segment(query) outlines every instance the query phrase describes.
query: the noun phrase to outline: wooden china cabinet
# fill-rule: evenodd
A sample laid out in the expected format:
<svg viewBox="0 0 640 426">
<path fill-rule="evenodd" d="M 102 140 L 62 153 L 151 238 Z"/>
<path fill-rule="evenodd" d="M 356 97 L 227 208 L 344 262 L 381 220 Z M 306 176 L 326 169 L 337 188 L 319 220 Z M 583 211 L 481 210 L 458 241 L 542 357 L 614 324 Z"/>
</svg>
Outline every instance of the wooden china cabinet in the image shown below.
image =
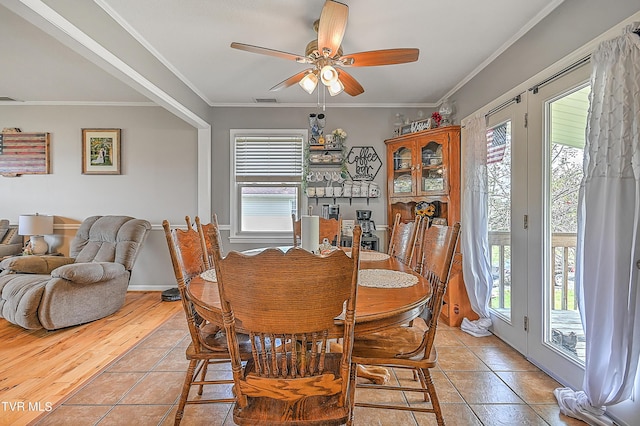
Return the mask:
<svg viewBox="0 0 640 426">
<path fill-rule="evenodd" d="M 396 214 L 400 213 L 403 221 L 413 221 L 417 212 L 441 220 L 446 220 L 447 225 L 460 221 L 460 126 L 449 126 L 407 134 L 386 140 L 388 218 L 387 223 L 391 224 Z M 462 277 L 461 256 L 459 248 L 454 261 L 440 320 L 451 326 L 459 326 L 463 318 L 476 319 L 477 315 L 472 311 Z"/>
</svg>

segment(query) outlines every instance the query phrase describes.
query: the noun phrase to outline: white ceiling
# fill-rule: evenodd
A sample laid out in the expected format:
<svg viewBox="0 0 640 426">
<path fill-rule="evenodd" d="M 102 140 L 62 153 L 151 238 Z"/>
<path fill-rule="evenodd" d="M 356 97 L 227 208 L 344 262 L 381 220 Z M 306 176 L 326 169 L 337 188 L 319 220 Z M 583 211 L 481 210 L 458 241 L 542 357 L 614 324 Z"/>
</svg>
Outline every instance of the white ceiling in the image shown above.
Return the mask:
<svg viewBox="0 0 640 426">
<path fill-rule="evenodd" d="M 133 35 L 209 105 L 251 105 L 259 98 L 274 98 L 281 104 L 307 104 L 316 102 L 317 94 L 309 95 L 297 86 L 270 93 L 269 88 L 305 68 L 303 64 L 272 57 L 236 50 L 229 47 L 232 41 L 261 46 L 296 54 L 303 54 L 307 43 L 315 37 L 312 24 L 319 16 L 325 0 L 93 0 Z M 434 1 L 430 0 L 344 0 L 349 7 L 349 18 L 342 46 L 345 53 L 401 47 L 420 48 L 420 57 L 417 62 L 399 65 L 351 68 L 348 72 L 366 88 L 362 95 L 353 98 L 344 93 L 326 101 L 333 104 L 419 106 L 435 105 L 450 92 L 464 83 L 557 6 L 563 0 L 485 0 Z M 0 5 L 0 48 L 4 59 L 0 79 L 0 95 L 31 102 L 140 102 L 148 99 L 76 52 Z M 65 0 L 45 0 L 53 9 Z M 1 0 L 3 4 L 18 0 Z"/>
</svg>

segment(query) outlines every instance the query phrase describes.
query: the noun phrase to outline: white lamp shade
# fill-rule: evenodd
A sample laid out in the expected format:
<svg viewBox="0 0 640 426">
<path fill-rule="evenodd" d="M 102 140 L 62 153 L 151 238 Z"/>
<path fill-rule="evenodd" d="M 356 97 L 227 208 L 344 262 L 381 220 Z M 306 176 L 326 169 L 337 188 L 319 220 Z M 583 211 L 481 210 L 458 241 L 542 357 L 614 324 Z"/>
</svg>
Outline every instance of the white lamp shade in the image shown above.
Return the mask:
<svg viewBox="0 0 640 426">
<path fill-rule="evenodd" d="M 336 80 L 335 82 L 328 86 L 327 87 L 328 91 L 331 96 L 335 96 L 339 94 L 344 90 L 344 86 L 340 80 Z"/>
<path fill-rule="evenodd" d="M 300 80 L 299 84 L 307 93 L 312 94 L 315 89 L 317 85 L 318 81 L 318 80 L 317 76 L 313 73 L 309 73 L 301 80 Z"/>
<path fill-rule="evenodd" d="M 338 73 L 336 69 L 329 65 L 326 65 L 321 69 L 320 74 L 321 79 L 322 83 L 326 86 L 329 86 L 334 83 L 338 80 Z"/>
<path fill-rule="evenodd" d="M 37 235 L 48 235 L 53 234 L 53 220 L 54 216 L 34 214 L 36 215 L 19 215 L 18 231 L 19 235 L 26 235 L 30 236 Z"/>
</svg>

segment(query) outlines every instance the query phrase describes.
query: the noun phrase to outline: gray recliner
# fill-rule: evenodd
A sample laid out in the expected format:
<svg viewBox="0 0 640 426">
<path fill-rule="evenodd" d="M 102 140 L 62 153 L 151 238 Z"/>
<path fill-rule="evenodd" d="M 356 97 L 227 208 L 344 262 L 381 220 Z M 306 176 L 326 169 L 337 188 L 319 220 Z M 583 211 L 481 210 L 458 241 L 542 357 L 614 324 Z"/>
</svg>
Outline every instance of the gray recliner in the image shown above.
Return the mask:
<svg viewBox="0 0 640 426">
<path fill-rule="evenodd" d="M 138 254 L 151 228 L 149 221 L 123 216 L 94 216 L 88 218 L 82 223 L 70 245 L 70 256 L 22 256 L 6 259 L 0 262 L 0 316 L 12 323 L 28 329 L 44 329 L 52 330 L 90 322 L 112 314 L 121 308 L 124 302 L 132 269 Z"/>
<path fill-rule="evenodd" d="M 4 219 L 0 221 L 0 259 L 6 256 L 12 256 L 21 254 L 23 247 L 23 237 L 18 234 L 18 230 L 16 226 L 11 227 L 8 220 Z"/>
</svg>

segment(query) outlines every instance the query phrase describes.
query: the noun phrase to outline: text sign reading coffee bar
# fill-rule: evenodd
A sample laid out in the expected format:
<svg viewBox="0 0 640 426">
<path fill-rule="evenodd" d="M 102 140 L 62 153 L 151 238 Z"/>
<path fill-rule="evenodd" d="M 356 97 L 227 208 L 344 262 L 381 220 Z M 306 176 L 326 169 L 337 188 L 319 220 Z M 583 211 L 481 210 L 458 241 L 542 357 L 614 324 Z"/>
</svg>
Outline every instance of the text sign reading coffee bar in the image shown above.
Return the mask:
<svg viewBox="0 0 640 426">
<path fill-rule="evenodd" d="M 0 175 L 15 176 L 23 174 L 49 174 L 49 133 L 28 133 L 19 132 L 15 133 L 0 133 Z"/>
<path fill-rule="evenodd" d="M 347 155 L 346 161 L 348 173 L 353 181 L 373 181 L 382 165 L 382 162 L 380 158 L 377 154 L 373 146 L 353 146 Z"/>
</svg>

